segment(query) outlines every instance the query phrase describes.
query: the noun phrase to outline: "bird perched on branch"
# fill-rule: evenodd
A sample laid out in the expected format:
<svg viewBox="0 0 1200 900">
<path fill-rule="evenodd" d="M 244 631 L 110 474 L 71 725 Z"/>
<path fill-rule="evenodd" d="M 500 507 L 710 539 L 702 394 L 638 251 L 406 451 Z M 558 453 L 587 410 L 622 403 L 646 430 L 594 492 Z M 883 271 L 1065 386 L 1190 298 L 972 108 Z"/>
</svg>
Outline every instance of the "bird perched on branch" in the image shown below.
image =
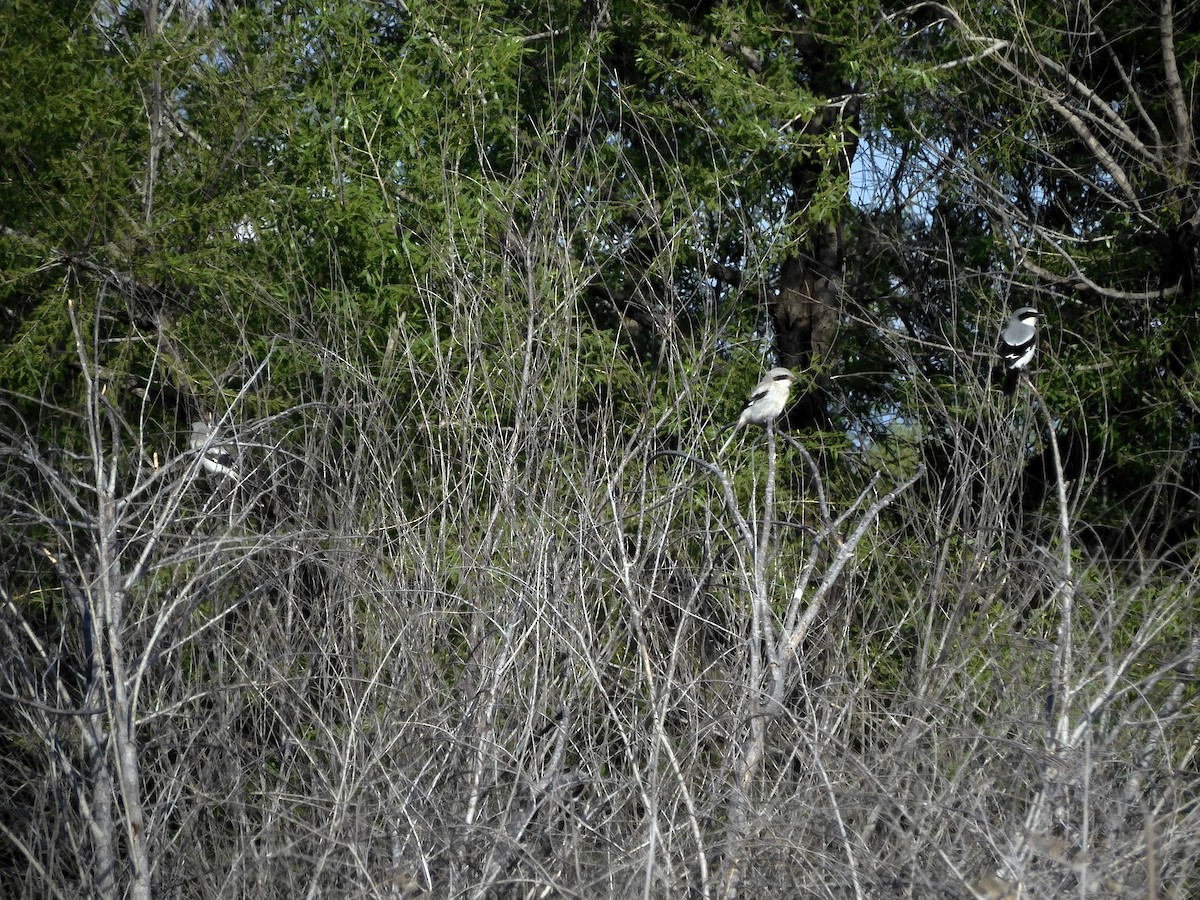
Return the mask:
<svg viewBox="0 0 1200 900">
<path fill-rule="evenodd" d="M 765 425 L 777 419 L 784 411 L 789 395 L 791 386 L 799 380 L 788 368 L 778 367 L 770 370 L 751 392 L 736 424 L 738 428 L 747 424 Z"/>
<path fill-rule="evenodd" d="M 1021 307 L 1012 314 L 1001 334 L 999 352 L 1004 369 L 1003 394 L 1009 395 L 1013 394 L 1022 371 L 1031 363 L 1035 353 L 1037 340 L 1037 320 L 1041 314 L 1033 307 Z"/>
<path fill-rule="evenodd" d="M 209 420 L 198 420 L 193 422 L 191 428 L 190 447 L 192 451 L 200 454 L 200 463 L 203 469 L 209 473 L 237 479 L 237 473 L 234 467 L 234 459 L 229 450 L 233 443 L 222 438 Z"/>
<path fill-rule="evenodd" d="M 757 424 L 765 427 L 772 424 L 785 410 L 791 387 L 798 379 L 787 367 L 776 367 L 769 371 L 751 392 L 738 420 L 731 426 L 734 430 L 720 450 L 718 455 L 723 454 L 736 434 L 736 429 L 749 424 Z"/>
</svg>

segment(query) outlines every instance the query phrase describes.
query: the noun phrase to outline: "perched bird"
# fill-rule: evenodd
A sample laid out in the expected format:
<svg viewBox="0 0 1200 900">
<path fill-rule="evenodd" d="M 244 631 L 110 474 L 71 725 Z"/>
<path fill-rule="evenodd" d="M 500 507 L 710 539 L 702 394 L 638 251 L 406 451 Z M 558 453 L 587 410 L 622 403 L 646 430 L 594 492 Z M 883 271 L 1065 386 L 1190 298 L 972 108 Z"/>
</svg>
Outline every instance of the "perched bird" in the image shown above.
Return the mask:
<svg viewBox="0 0 1200 900">
<path fill-rule="evenodd" d="M 1021 373 L 1031 362 L 1035 353 L 1037 340 L 1037 330 L 1036 323 L 1040 313 L 1032 307 L 1021 307 L 1012 314 L 1001 334 L 999 351 L 1004 370 L 1003 394 L 1010 395 L 1014 392 Z"/>
<path fill-rule="evenodd" d="M 191 428 L 190 447 L 192 451 L 200 454 L 200 463 L 203 469 L 211 474 L 225 476 L 236 479 L 237 475 L 233 457 L 229 450 L 232 445 L 230 441 L 222 439 L 210 421 L 198 420 L 193 422 Z"/>
<path fill-rule="evenodd" d="M 798 379 L 788 368 L 778 367 L 770 370 L 752 391 L 736 423 L 738 427 L 748 424 L 766 425 L 779 417 L 785 409 L 791 387 Z"/>
<path fill-rule="evenodd" d="M 749 424 L 770 425 L 784 412 L 789 397 L 791 386 L 799 380 L 788 368 L 776 367 L 769 371 L 751 392 L 747 401 L 737 421 L 732 426 L 735 430 L 722 447 L 719 454 L 723 454 L 736 434 L 736 429 Z"/>
</svg>

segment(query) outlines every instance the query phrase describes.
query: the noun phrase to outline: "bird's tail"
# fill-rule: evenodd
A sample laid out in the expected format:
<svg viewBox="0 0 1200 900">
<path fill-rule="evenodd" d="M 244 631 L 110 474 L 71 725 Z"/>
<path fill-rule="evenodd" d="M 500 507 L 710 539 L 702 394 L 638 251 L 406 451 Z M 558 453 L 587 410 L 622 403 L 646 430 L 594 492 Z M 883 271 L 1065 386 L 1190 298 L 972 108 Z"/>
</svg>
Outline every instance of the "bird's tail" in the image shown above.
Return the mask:
<svg viewBox="0 0 1200 900">
<path fill-rule="evenodd" d="M 1018 383 L 1021 373 L 1019 369 L 1007 369 L 1004 374 L 1004 378 L 1002 386 L 1002 391 L 1005 396 L 1012 396 Z"/>
<path fill-rule="evenodd" d="M 739 430 L 736 422 L 726 426 L 721 431 L 729 430 L 729 434 L 717 452 L 715 459 L 719 459 L 723 458 L 726 452 L 736 436 Z"/>
<path fill-rule="evenodd" d="M 1020 370 L 1012 369 L 1002 364 L 997 364 L 991 367 L 988 377 L 988 382 L 993 389 L 997 388 L 1006 396 L 1013 395 L 1020 377 Z"/>
</svg>

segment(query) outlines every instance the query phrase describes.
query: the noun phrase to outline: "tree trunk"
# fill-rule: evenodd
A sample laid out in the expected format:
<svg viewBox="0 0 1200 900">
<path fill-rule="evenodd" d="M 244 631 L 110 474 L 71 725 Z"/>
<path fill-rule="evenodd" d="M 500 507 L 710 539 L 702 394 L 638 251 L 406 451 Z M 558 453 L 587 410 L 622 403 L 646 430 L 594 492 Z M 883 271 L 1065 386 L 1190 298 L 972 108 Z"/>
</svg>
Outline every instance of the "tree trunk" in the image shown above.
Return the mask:
<svg viewBox="0 0 1200 900">
<path fill-rule="evenodd" d="M 775 344 L 780 363 L 809 378 L 800 383 L 808 386 L 788 412 L 786 422 L 789 429 L 823 429 L 829 426 L 828 378 L 835 358 L 834 345 L 842 307 L 844 236 L 839 212 L 820 216 L 781 267 L 778 294 L 768 302 L 775 335 Z M 792 195 L 789 211 L 794 215 L 807 215 L 822 186 L 837 178 L 844 187 L 843 208 L 848 200 L 848 174 L 857 146 L 857 104 L 852 102 L 842 106 L 831 106 L 806 124 L 803 131 L 814 135 L 838 131 L 841 151 L 831 160 L 811 154 L 793 164 L 790 176 Z M 830 74 L 825 64 L 814 65 L 810 87 L 815 93 L 833 96 L 847 93 L 850 86 Z"/>
</svg>

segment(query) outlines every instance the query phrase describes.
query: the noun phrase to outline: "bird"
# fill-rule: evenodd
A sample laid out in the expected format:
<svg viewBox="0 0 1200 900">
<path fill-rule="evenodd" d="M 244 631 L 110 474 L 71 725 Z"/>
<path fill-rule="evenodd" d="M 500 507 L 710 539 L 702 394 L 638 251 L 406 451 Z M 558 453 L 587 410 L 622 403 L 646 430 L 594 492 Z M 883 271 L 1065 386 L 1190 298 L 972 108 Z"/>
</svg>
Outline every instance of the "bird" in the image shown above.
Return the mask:
<svg viewBox="0 0 1200 900">
<path fill-rule="evenodd" d="M 1027 306 L 1016 309 L 1009 319 L 1001 334 L 999 345 L 999 352 L 1004 370 L 1004 379 L 1002 390 L 1005 395 L 1010 395 L 1014 392 L 1021 373 L 1031 362 L 1035 353 L 1037 340 L 1037 320 L 1041 314 L 1036 309 Z"/>
<path fill-rule="evenodd" d="M 751 392 L 736 424 L 738 428 L 748 424 L 766 425 L 779 417 L 785 409 L 791 386 L 799 379 L 786 367 L 777 367 L 770 370 Z"/>
<path fill-rule="evenodd" d="M 232 443 L 222 439 L 210 421 L 198 420 L 191 424 L 190 449 L 200 455 L 200 464 L 203 469 L 212 474 L 237 479 L 233 456 L 228 449 Z"/>
<path fill-rule="evenodd" d="M 724 453 L 736 433 L 736 429 L 749 424 L 757 424 L 766 427 L 772 424 L 785 410 L 791 387 L 798 379 L 789 368 L 777 367 L 767 372 L 751 392 L 736 422 L 731 426 L 734 430 L 720 450 L 719 455 Z"/>
</svg>

